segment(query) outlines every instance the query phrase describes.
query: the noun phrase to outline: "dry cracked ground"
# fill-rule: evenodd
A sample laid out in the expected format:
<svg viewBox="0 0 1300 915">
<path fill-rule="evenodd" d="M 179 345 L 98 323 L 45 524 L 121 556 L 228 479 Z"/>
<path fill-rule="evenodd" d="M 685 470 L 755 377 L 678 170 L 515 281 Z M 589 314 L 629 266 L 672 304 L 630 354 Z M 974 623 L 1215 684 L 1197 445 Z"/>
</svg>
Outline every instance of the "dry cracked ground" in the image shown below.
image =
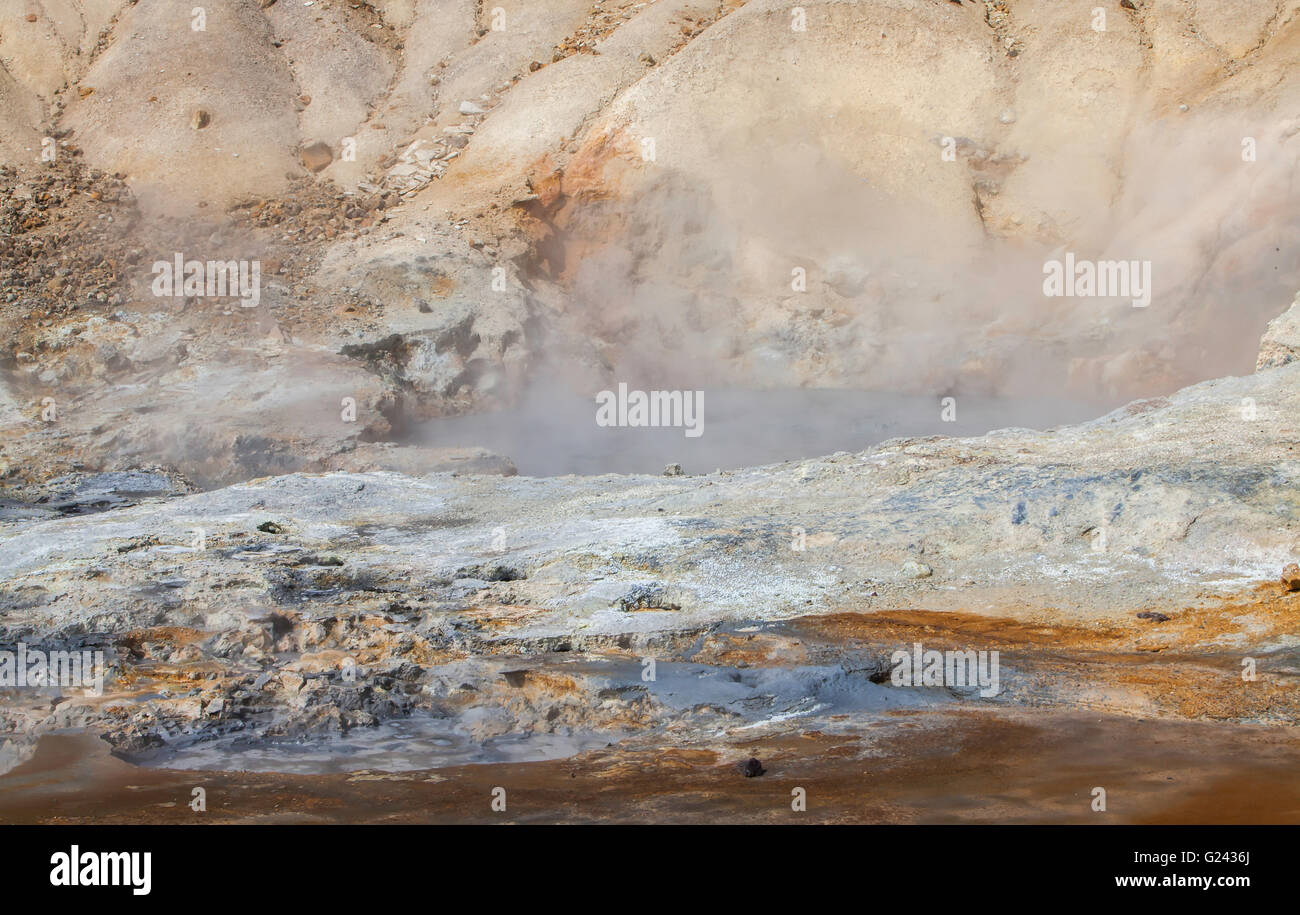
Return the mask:
<svg viewBox="0 0 1300 915">
<path fill-rule="evenodd" d="M 873 3 L 665 0 L 312 0 L 9 0 L 0 12 L 0 670 L 19 650 L 103 652 L 102 688 L 0 687 L 0 822 L 1300 822 L 1300 569 L 1300 402 L 1300 3 L 1295 0 L 882 0 Z M 593 393 L 617 388 L 703 392 L 703 433 L 596 426 Z M 1150 295 L 1045 295 L 1044 264 L 1064 258 L 1148 262 Z M 997 657 L 997 687 L 898 682 L 898 655 L 916 647 Z M 257 266 L 249 290 L 158 286 L 174 258 Z"/>
</svg>

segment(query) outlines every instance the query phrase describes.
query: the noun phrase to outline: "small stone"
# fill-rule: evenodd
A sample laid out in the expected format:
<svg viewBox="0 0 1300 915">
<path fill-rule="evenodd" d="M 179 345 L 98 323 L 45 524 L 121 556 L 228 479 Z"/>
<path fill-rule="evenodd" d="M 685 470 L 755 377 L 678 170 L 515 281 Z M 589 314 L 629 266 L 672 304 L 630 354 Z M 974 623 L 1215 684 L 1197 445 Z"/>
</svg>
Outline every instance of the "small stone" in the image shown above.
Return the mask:
<svg viewBox="0 0 1300 915">
<path fill-rule="evenodd" d="M 671 463 L 665 466 L 663 473 L 664 476 L 679 476 L 683 475 L 683 467 L 678 463 Z"/>
<path fill-rule="evenodd" d="M 999 119 L 1002 124 L 1013 124 L 1016 120 L 1016 114 L 1013 108 L 1003 109 Z"/>
<path fill-rule="evenodd" d="M 756 757 L 752 757 L 743 765 L 743 773 L 746 778 L 751 778 L 761 776 L 766 772 L 760 761 Z"/>
<path fill-rule="evenodd" d="M 330 165 L 333 160 L 333 155 L 328 144 L 323 141 L 318 140 L 303 144 L 300 154 L 304 167 L 313 172 L 318 172 Z"/>
<path fill-rule="evenodd" d="M 902 567 L 901 571 L 904 577 L 915 579 L 925 578 L 930 577 L 933 573 L 932 568 L 925 564 L 914 560 L 908 560 Z"/>
<path fill-rule="evenodd" d="M 1281 581 L 1289 592 L 1300 591 L 1300 566 L 1295 563 L 1290 563 L 1282 571 Z"/>
<path fill-rule="evenodd" d="M 471 101 L 466 100 L 461 102 L 458 109 L 460 114 L 467 115 L 475 115 L 484 114 L 485 110 L 477 104 Z"/>
<path fill-rule="evenodd" d="M 194 110 L 191 116 L 190 123 L 191 128 L 197 130 L 205 128 L 210 124 L 211 120 L 209 112 L 203 108 L 199 108 Z"/>
<path fill-rule="evenodd" d="M 613 607 L 623 612 L 630 612 L 642 610 L 671 611 L 681 611 L 680 602 L 671 598 L 667 589 L 657 583 L 645 583 L 633 586 L 629 591 L 613 603 Z"/>
<path fill-rule="evenodd" d="M 1171 618 L 1166 615 L 1155 611 L 1145 611 L 1137 614 L 1137 618 L 1159 623 L 1167 621 Z"/>
<path fill-rule="evenodd" d="M 534 60 L 530 63 L 529 68 L 530 72 L 535 72 L 543 68 L 543 64 L 539 61 Z"/>
<path fill-rule="evenodd" d="M 261 532 L 273 534 L 282 534 L 284 531 L 280 525 L 272 521 L 267 521 L 257 525 L 257 530 Z"/>
</svg>

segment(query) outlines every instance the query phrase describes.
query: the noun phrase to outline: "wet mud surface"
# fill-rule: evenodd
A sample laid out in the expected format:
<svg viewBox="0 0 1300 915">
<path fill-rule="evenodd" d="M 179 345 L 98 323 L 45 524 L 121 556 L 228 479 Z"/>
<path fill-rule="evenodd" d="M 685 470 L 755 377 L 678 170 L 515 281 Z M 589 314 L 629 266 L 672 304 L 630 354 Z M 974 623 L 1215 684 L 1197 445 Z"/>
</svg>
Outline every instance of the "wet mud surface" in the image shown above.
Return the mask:
<svg viewBox="0 0 1300 915">
<path fill-rule="evenodd" d="M 504 706 L 525 697 L 537 714 L 530 727 L 487 737 L 473 730 L 474 709 L 460 716 L 411 714 L 325 738 L 297 739 L 235 735 L 125 753 L 84 730 L 44 734 L 31 757 L 0 777 L 0 820 L 5 822 L 660 823 L 1300 823 L 1300 737 L 1295 728 L 1299 666 L 1292 648 L 1256 653 L 1257 679 L 1242 679 L 1239 650 L 1213 646 L 1239 629 L 1282 634 L 1295 619 L 1293 597 L 1264 585 L 1247 602 L 1190 610 L 1176 620 L 1065 625 L 1044 620 L 911 611 L 829 614 L 768 623 L 749 622 L 683 635 L 645 680 L 643 659 L 616 650 L 551 652 L 512 658 L 493 672 Z M 1000 692 L 994 697 L 943 687 L 899 687 L 890 678 L 889 654 L 920 642 L 928 649 L 975 646 L 1000 652 Z M 762 761 L 763 775 L 746 778 L 743 766 L 752 756 Z M 194 790 L 206 792 L 206 811 L 190 809 Z M 493 808 L 496 789 L 505 789 L 505 810 Z M 609 701 L 639 692 L 638 706 Z M 1097 787 L 1105 790 L 1105 810 L 1094 809 Z"/>
<path fill-rule="evenodd" d="M 1300 823 L 1300 740 L 1289 730 L 1042 712 L 1004 711 L 898 715 L 878 724 L 879 735 L 797 731 L 735 744 L 730 752 L 670 747 L 636 750 L 608 747 L 561 760 L 473 765 L 397 773 L 370 770 L 317 776 L 137 768 L 112 757 L 102 743 L 83 735 L 45 736 L 37 755 L 0 779 L 0 818 L 5 822 L 80 823 L 803 823 Z M 761 755 L 765 775 L 747 779 L 740 769 L 748 754 Z M 189 807 L 195 786 L 206 791 L 207 811 L 196 812 Z M 1107 811 L 1092 810 L 1094 787 L 1107 789 Z M 797 812 L 791 806 L 794 788 L 805 789 L 808 809 Z M 506 811 L 492 811 L 493 789 L 506 789 Z"/>
</svg>

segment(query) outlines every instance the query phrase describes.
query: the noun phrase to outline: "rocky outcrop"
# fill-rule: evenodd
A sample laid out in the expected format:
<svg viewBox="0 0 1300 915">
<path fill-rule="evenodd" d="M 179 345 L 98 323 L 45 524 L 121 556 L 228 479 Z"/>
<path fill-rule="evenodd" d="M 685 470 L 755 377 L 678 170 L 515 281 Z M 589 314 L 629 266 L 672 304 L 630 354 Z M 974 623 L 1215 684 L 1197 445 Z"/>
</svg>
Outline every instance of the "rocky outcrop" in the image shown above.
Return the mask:
<svg viewBox="0 0 1300 915">
<path fill-rule="evenodd" d="M 1257 371 L 1284 365 L 1300 358 L 1300 293 L 1297 293 L 1296 300 L 1287 311 L 1270 321 L 1261 340 L 1256 367 Z"/>
<path fill-rule="evenodd" d="M 45 397 L 80 406 L 55 439 L 41 426 L 6 423 L 0 430 L 9 467 L 90 454 L 90 469 L 127 468 L 151 449 L 196 477 L 223 483 L 252 474 L 307 469 L 359 442 L 389 436 L 402 421 L 503 408 L 519 401 L 542 368 L 585 394 L 620 379 L 657 387 L 808 387 L 1061 396 L 1109 406 L 1247 368 L 1277 299 L 1300 284 L 1289 170 L 1297 156 L 1295 10 L 1242 1 L 1229 14 L 1162 3 L 1109 10 L 1104 28 L 1052 4 L 813 3 L 799 22 L 778 2 L 562 3 L 508 13 L 502 28 L 493 8 L 428 0 L 321 7 L 239 1 L 194 17 L 156 1 L 94 0 L 76 17 L 0 12 L 0 46 L 8 60 L 0 86 L 0 145 L 12 150 L 0 253 L 6 334 L 0 368 L 30 416 Z M 262 260 L 265 300 L 253 313 L 155 300 L 149 266 L 181 248 L 195 256 Z M 1120 298 L 1042 296 L 1043 262 L 1062 255 L 1151 260 L 1155 289 L 1146 309 Z M 350 428 L 285 421 L 276 396 L 244 399 L 208 361 L 255 366 L 269 349 L 265 378 L 311 378 L 335 403 L 351 395 L 364 416 Z M 211 380 L 230 412 L 201 403 L 203 441 L 175 447 L 136 427 L 185 415 L 157 384 L 188 391 L 186 377 Z"/>
<path fill-rule="evenodd" d="M 436 448 L 411 445 L 401 446 L 390 443 L 363 443 L 332 456 L 326 460 L 326 469 L 356 472 L 390 471 L 416 477 L 437 473 L 514 475 L 517 471 L 510 459 L 483 448 Z"/>
<path fill-rule="evenodd" d="M 1109 9 L 1100 28 L 1076 10 L 1048 4 L 820 3 L 804 8 L 803 20 L 780 3 L 755 0 L 721 18 L 643 73 L 631 74 L 633 26 L 647 27 L 660 3 L 609 38 L 596 59 L 569 58 L 519 83 L 484 120 L 450 174 L 421 193 L 433 205 L 459 210 L 525 161 L 531 231 L 540 239 L 534 270 L 565 290 L 563 313 L 619 371 L 741 386 L 836 386 L 929 392 L 949 386 L 1008 393 L 1052 390 L 1116 403 L 1249 368 L 1265 321 L 1298 284 L 1296 204 L 1279 205 L 1297 156 L 1295 13 L 1264 2 L 1238 4 L 1230 16 L 1164 3 Z M 1147 260 L 1153 270 L 1153 304 L 1138 309 L 1124 296 L 1044 297 L 1043 264 L 1068 252 L 1082 260 Z"/>
</svg>

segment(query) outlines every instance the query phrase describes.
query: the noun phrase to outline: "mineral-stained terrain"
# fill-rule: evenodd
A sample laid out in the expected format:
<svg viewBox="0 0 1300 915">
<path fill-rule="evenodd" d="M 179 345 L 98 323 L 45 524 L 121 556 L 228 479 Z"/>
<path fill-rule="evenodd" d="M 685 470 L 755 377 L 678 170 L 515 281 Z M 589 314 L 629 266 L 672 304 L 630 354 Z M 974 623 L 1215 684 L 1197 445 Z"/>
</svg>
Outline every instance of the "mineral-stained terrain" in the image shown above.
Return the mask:
<svg viewBox="0 0 1300 915">
<path fill-rule="evenodd" d="M 1300 43 L 1297 0 L 1043 2 L 684 0 L 568 0 L 495 6 L 463 0 L 235 0 L 203 6 L 159 0 L 13 0 L 0 14 L 0 648 L 103 651 L 104 689 L 0 688 L 0 821 L 175 822 L 290 821 L 1300 822 L 1300 590 L 1300 427 L 1300 296 Z M 438 437 L 439 421 L 546 405 L 549 391 L 584 396 L 615 384 L 706 392 L 707 429 L 727 428 L 713 392 L 835 389 L 932 400 L 1055 398 L 1088 422 L 987 423 L 971 436 L 874 437 L 828 455 L 811 439 L 798 460 L 659 474 L 518 475 L 551 441 L 530 431 L 502 450 Z M 1066 253 L 1152 262 L 1152 300 L 1043 296 L 1043 261 Z M 914 647 L 999 654 L 998 690 L 897 684 L 894 656 Z M 259 265 L 260 297 L 158 294 L 154 266 L 179 256 Z"/>
<path fill-rule="evenodd" d="M 798 787 L 802 771 L 833 783 L 820 807 L 823 818 L 854 818 L 852 770 L 872 779 L 879 756 L 894 760 L 922 729 L 980 742 L 967 729 L 1125 728 L 1137 717 L 1167 727 L 1196 720 L 1211 756 L 1256 740 L 1294 766 L 1300 746 L 1291 735 L 1300 709 L 1300 600 L 1274 578 L 1296 549 L 1300 361 L 1202 384 L 1154 402 L 1139 402 L 1093 422 L 1043 433 L 1009 430 L 977 438 L 895 440 L 861 453 L 692 477 L 528 478 L 437 473 L 416 478 L 383 471 L 284 475 L 183 495 L 162 475 L 91 475 L 44 502 L 10 503 L 0 545 L 6 638 L 32 645 L 96 646 L 113 658 L 110 685 L 102 696 L 19 694 L 3 708 L 13 772 L 0 782 L 0 805 L 21 804 L 41 734 L 76 730 L 101 736 L 124 759 L 183 768 L 386 772 L 492 763 L 527 792 L 560 790 L 552 782 L 570 765 L 636 794 L 621 766 L 683 766 L 709 780 L 756 749 L 782 760 L 782 778 Z M 899 687 L 890 680 L 891 653 L 914 644 L 1000 652 L 1000 693 Z M 1088 808 L 1039 787 L 1016 800 L 982 801 L 973 815 L 1085 818 Z M 473 818 L 484 811 L 415 794 L 391 816 Z M 584 815 L 577 789 L 549 802 L 580 805 L 573 817 L 633 819 L 637 812 L 606 797 Z M 1159 818 L 1164 809 L 1128 776 L 1122 816 Z M 717 816 L 776 816 L 734 797 L 724 779 Z M 337 780 L 301 789 L 313 797 L 343 789 Z M 1295 792 L 1267 817 L 1293 819 Z M 534 798 L 534 817 L 570 815 Z M 250 797 L 222 816 L 252 816 Z M 127 806 L 136 820 L 170 813 Z M 910 805 L 885 818 L 927 816 Z M 574 757 L 562 766 L 525 760 Z"/>
</svg>

